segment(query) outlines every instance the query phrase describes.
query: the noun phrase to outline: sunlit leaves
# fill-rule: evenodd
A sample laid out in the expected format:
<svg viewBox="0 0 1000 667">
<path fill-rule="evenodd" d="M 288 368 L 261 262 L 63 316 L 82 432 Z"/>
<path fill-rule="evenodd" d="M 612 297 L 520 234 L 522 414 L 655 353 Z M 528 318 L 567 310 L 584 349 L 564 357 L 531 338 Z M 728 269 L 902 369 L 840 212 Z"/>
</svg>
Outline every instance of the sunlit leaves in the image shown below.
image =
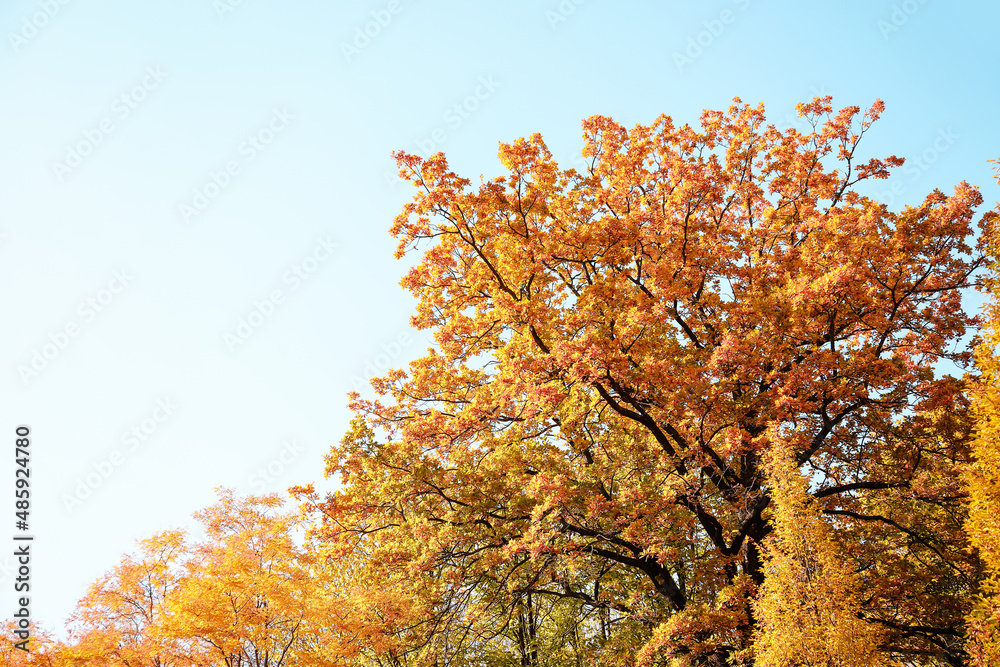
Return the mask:
<svg viewBox="0 0 1000 667">
<path fill-rule="evenodd" d="M 418 299 L 413 325 L 433 330 L 438 348 L 374 384 L 378 398 L 352 396 L 353 428 L 331 454 L 329 469 L 345 486 L 316 505 L 326 516 L 322 539 L 345 550 L 363 544 L 375 572 L 411 610 L 398 626 L 417 646 L 479 647 L 504 633 L 501 613 L 540 596 L 574 600 L 583 613 L 615 613 L 643 660 L 723 661 L 751 656 L 755 622 L 749 604 L 767 577 L 760 548 L 774 527 L 763 460 L 791 433 L 799 434 L 787 456 L 809 481 L 811 538 L 836 539 L 845 562 L 837 570 L 831 562 L 823 600 L 856 590 L 850 571 L 868 567 L 874 591 L 863 602 L 867 625 L 885 630 L 881 651 L 962 659 L 961 626 L 975 567 L 962 548 L 962 493 L 937 480 L 954 480 L 967 461 L 968 422 L 962 384 L 934 374 L 941 359 L 967 366 L 971 355 L 957 343 L 978 320 L 962 312 L 960 292 L 974 283 L 983 258 L 970 244 L 980 193 L 961 182 L 950 196 L 932 191 L 921 205 L 895 213 L 856 190 L 858 182 L 885 177 L 900 158 L 862 158 L 858 145 L 884 107 L 834 109 L 827 97 L 799 107 L 813 132 L 779 131 L 767 123 L 763 108 L 735 102 L 727 111 L 705 111 L 698 129 L 665 117 L 628 129 L 600 115 L 583 121 L 585 170 L 561 169 L 538 134 L 499 146 L 504 174 L 475 185 L 451 171 L 444 156 L 395 155 L 402 175 L 418 188 L 393 225 L 400 255 L 420 253 L 401 284 Z M 592 662 L 619 662 L 614 631 L 593 645 Z M 866 546 L 884 543 L 895 560 L 870 562 Z M 826 628 L 826 637 L 855 632 L 846 610 L 842 627 Z M 921 586 L 946 572 L 944 587 Z M 907 597 L 902 611 L 891 595 Z"/>
<path fill-rule="evenodd" d="M 969 618 L 969 632 L 972 638 L 970 652 L 977 667 L 1000 664 L 1000 443 L 1000 358 L 996 355 L 1000 341 L 1000 284 L 997 271 L 1000 266 L 1000 238 L 996 224 L 999 218 L 994 218 L 985 235 L 990 261 L 990 274 L 985 283 L 990 299 L 986 307 L 986 321 L 976 358 L 981 375 L 974 389 L 974 409 L 977 420 L 977 431 L 974 446 L 975 461 L 967 475 L 969 494 L 969 518 L 967 524 L 970 541 L 978 551 L 986 571 L 982 584 L 981 596 Z"/>
</svg>

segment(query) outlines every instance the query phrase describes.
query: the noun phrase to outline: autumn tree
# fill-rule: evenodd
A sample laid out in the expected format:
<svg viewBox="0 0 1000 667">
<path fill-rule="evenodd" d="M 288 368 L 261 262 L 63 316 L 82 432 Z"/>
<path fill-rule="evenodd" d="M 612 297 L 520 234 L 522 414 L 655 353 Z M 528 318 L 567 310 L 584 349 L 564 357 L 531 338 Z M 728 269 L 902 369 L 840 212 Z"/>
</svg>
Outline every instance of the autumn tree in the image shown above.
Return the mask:
<svg viewBox="0 0 1000 667">
<path fill-rule="evenodd" d="M 765 479 L 771 500 L 772 534 L 765 542 L 764 580 L 755 605 L 759 633 L 754 646 L 757 667 L 797 667 L 801 665 L 820 667 L 856 667 L 886 664 L 879 655 L 885 629 L 862 618 L 863 580 L 854 570 L 853 562 L 842 554 L 833 532 L 807 490 L 809 482 L 798 472 L 793 452 L 806 446 L 801 442 L 794 448 L 796 433 L 774 438 L 780 445 L 772 448 L 764 458 Z"/>
<path fill-rule="evenodd" d="M 0 622 L 0 636 L 4 642 L 0 646 L 0 665 L 7 667 L 67 667 L 72 664 L 67 659 L 65 653 L 66 646 L 60 641 L 54 638 L 50 632 L 33 622 L 29 626 L 29 639 L 25 644 L 23 635 L 19 635 L 20 626 L 11 621 Z"/>
<path fill-rule="evenodd" d="M 125 556 L 117 566 L 90 586 L 87 595 L 80 600 L 70 622 L 72 640 L 66 651 L 69 664 L 102 667 L 178 667 L 195 663 L 189 647 L 166 637 L 163 631 L 166 601 L 178 584 L 180 562 L 186 547 L 183 534 L 178 531 L 164 531 L 139 543 L 139 554 Z"/>
<path fill-rule="evenodd" d="M 276 513 L 282 502 L 278 495 L 240 498 L 224 489 L 217 504 L 195 514 L 206 530 L 206 538 L 189 550 L 177 587 L 166 603 L 170 619 L 163 631 L 182 641 L 194 641 L 204 662 L 232 667 L 279 667 L 296 664 L 309 644 L 305 638 L 320 625 L 314 613 L 324 599 L 312 584 L 309 555 L 293 540 L 294 516 Z"/>
<path fill-rule="evenodd" d="M 763 109 L 736 102 L 726 111 L 705 111 L 698 130 L 665 117 L 629 130 L 600 115 L 583 122 L 587 170 L 560 169 L 539 135 L 499 146 L 506 174 L 475 186 L 450 170 L 444 156 L 395 155 L 402 176 L 418 189 L 393 225 L 399 256 L 420 255 L 401 283 L 418 299 L 412 325 L 433 331 L 437 345 L 422 358 L 373 382 L 378 398 L 351 397 L 351 409 L 361 418 L 330 455 L 329 472 L 343 482 L 341 491 L 314 500 L 325 514 L 324 540 L 344 546 L 363 545 L 371 551 L 365 566 L 395 607 L 392 624 L 405 638 L 391 664 L 456 664 L 458 653 L 496 645 L 530 602 L 570 601 L 596 623 L 580 625 L 590 664 L 722 664 L 751 661 L 759 624 L 752 604 L 767 576 L 761 549 L 775 527 L 766 461 L 775 451 L 787 452 L 789 483 L 808 479 L 808 520 L 796 545 L 825 534 L 845 558 L 838 570 L 821 558 L 824 596 L 863 576 L 864 592 L 848 584 L 860 618 L 836 617 L 845 627 L 822 630 L 831 637 L 859 624 L 881 628 L 880 653 L 913 664 L 960 664 L 964 659 L 964 624 L 977 569 L 962 536 L 963 490 L 954 488 L 969 457 L 969 422 L 963 382 L 934 372 L 943 359 L 965 367 L 972 354 L 957 343 L 976 319 L 962 311 L 961 291 L 973 284 L 984 259 L 970 244 L 981 195 L 963 181 L 950 196 L 935 189 L 918 205 L 895 212 L 863 194 L 866 180 L 885 178 L 901 158 L 861 159 L 858 146 L 884 108 L 834 110 L 826 97 L 798 107 L 813 129 L 808 134 L 767 125 Z M 541 651 L 521 664 L 550 664 Z"/>
<path fill-rule="evenodd" d="M 340 665 L 357 652 L 346 644 L 352 637 L 338 606 L 346 597 L 328 584 L 335 579 L 326 575 L 301 540 L 302 516 L 281 510 L 282 501 L 278 495 L 239 497 L 229 490 L 220 490 L 219 502 L 195 514 L 204 529 L 204 538 L 193 540 L 182 531 L 166 531 L 142 542 L 140 553 L 129 557 L 93 585 L 73 617 L 74 637 L 66 652 L 72 664 L 105 667 L 267 667 Z"/>
<path fill-rule="evenodd" d="M 986 571 L 982 586 L 982 593 L 969 619 L 973 659 L 973 664 L 979 667 L 1000 664 L 1000 444 L 1000 358 L 996 355 L 1000 342 L 1000 252 L 1000 237 L 995 222 L 986 232 L 990 271 L 985 284 L 990 299 L 986 306 L 986 324 L 975 356 L 981 375 L 974 389 L 974 409 L 977 425 L 974 447 L 974 464 L 967 475 L 970 499 L 970 513 L 967 525 L 970 539 L 982 558 Z"/>
</svg>

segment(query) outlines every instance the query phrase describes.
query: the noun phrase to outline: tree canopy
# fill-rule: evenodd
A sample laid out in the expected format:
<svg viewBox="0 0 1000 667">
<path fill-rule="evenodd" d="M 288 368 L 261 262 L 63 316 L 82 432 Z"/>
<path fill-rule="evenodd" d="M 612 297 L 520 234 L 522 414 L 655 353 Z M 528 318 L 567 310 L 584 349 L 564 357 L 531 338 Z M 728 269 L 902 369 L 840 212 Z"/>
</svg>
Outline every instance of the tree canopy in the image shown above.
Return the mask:
<svg viewBox="0 0 1000 667">
<path fill-rule="evenodd" d="M 393 224 L 399 256 L 421 253 L 402 283 L 417 298 L 413 327 L 433 330 L 437 349 L 374 383 L 379 398 L 353 397 L 351 407 L 359 417 L 329 462 L 344 488 L 323 501 L 328 539 L 372 549 L 372 566 L 412 607 L 404 626 L 420 653 L 441 661 L 504 636 L 528 601 L 572 607 L 593 647 L 586 660 L 615 665 L 635 654 L 643 663 L 712 664 L 752 660 L 761 625 L 751 604 L 767 573 L 762 550 L 774 528 L 774 487 L 763 461 L 783 450 L 811 496 L 805 529 L 828 536 L 859 603 L 851 623 L 880 638 L 878 652 L 902 661 L 964 661 L 963 626 L 979 565 L 965 547 L 960 471 L 969 463 L 971 425 L 964 381 L 934 371 L 943 360 L 966 368 L 972 357 L 960 340 L 978 321 L 962 310 L 961 291 L 974 285 L 985 256 L 973 239 L 980 193 L 965 182 L 896 213 L 861 193 L 865 180 L 885 178 L 900 158 L 861 159 L 858 146 L 884 107 L 834 111 L 827 97 L 799 107 L 812 132 L 780 131 L 765 123 L 764 111 L 736 101 L 727 111 L 705 111 L 699 130 L 664 117 L 629 130 L 602 116 L 584 121 L 586 172 L 559 168 L 539 135 L 500 146 L 499 159 L 509 173 L 475 186 L 450 170 L 444 156 L 395 155 L 401 173 L 418 191 Z M 521 651 L 523 664 L 539 664 L 533 647 Z"/>
</svg>

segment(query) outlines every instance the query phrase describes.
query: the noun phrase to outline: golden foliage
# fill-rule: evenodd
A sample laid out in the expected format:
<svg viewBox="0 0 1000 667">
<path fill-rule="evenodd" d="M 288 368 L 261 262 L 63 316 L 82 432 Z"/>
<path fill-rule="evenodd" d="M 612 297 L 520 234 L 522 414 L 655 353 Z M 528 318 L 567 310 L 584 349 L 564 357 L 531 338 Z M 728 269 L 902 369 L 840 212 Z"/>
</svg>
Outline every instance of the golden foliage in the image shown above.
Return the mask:
<svg viewBox="0 0 1000 667">
<path fill-rule="evenodd" d="M 973 448 L 974 462 L 967 475 L 969 494 L 969 513 L 967 529 L 971 543 L 977 549 L 985 569 L 980 598 L 969 617 L 970 651 L 975 666 L 982 667 L 1000 666 L 1000 358 L 997 354 L 1000 337 L 1000 232 L 994 218 L 984 234 L 990 263 L 990 275 L 984 282 L 990 298 L 984 309 L 986 321 L 976 355 L 980 376 L 973 390 L 973 410 L 978 423 Z"/>
<path fill-rule="evenodd" d="M 823 518 L 819 506 L 807 491 L 808 481 L 799 472 L 792 447 L 778 446 L 770 452 L 766 462 L 767 476 L 772 505 L 772 532 L 765 549 L 765 580 L 754 606 L 758 636 L 754 646 L 755 667 L 873 667 L 892 664 L 882 658 L 883 630 L 862 618 L 864 596 L 861 579 L 840 549 L 831 528 Z"/>
</svg>

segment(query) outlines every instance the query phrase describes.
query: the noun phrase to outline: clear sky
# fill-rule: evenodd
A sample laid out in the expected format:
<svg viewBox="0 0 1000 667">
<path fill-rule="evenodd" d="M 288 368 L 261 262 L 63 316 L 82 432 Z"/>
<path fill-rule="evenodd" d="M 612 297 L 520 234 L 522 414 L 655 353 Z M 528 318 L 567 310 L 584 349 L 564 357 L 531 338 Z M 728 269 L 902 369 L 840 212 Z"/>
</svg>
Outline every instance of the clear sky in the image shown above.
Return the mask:
<svg viewBox="0 0 1000 667">
<path fill-rule="evenodd" d="M 794 103 L 831 93 L 836 108 L 885 100 L 885 115 L 862 145 L 870 158 L 898 154 L 909 162 L 877 187 L 895 210 L 963 180 L 980 185 L 989 209 L 1000 197 L 987 160 L 1000 155 L 996 123 L 1000 94 L 996 40 L 1000 3 L 909 0 L 638 2 L 599 0 L 495 1 L 375 0 L 344 2 L 240 0 L 8 0 L 0 4 L 0 285 L 0 402 L 6 453 L 0 462 L 0 543 L 14 544 L 14 427 L 24 423 L 32 428 L 32 611 L 36 620 L 58 629 L 93 579 L 113 567 L 136 540 L 167 528 L 191 525 L 190 513 L 212 503 L 219 484 L 252 494 L 322 479 L 323 455 L 347 428 L 346 394 L 354 384 L 424 352 L 429 337 L 407 327 L 414 301 L 397 284 L 409 260 L 395 261 L 388 227 L 410 194 L 396 177 L 389 152 L 444 150 L 456 171 L 470 178 L 498 176 L 497 143 L 540 132 L 557 158 L 571 165 L 582 145 L 580 120 L 603 113 L 630 127 L 668 112 L 678 123 L 695 122 L 702 108 L 726 108 L 734 96 L 764 107 L 779 127 L 795 124 Z M 0 546 L 0 617 L 13 614 L 13 548 Z"/>
</svg>

